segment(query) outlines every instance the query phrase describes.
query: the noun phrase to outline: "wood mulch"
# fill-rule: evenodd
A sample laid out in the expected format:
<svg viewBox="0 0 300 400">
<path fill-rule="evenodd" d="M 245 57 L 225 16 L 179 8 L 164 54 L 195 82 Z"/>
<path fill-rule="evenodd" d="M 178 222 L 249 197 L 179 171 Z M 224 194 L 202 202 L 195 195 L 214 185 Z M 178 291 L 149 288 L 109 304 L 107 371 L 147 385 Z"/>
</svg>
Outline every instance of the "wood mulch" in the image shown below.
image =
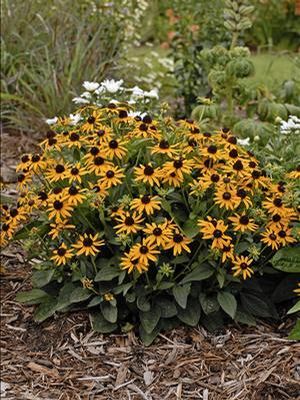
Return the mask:
<svg viewBox="0 0 300 400">
<path fill-rule="evenodd" d="M 285 338 L 294 321 L 288 319 L 278 327 L 261 322 L 256 328 L 243 328 L 236 326 L 230 326 L 218 335 L 211 335 L 203 328 L 180 328 L 162 335 L 149 347 L 144 347 L 134 333 L 113 335 L 103 335 L 91 331 L 88 315 L 84 312 L 61 314 L 39 325 L 32 320 L 33 307 L 24 306 L 15 302 L 15 296 L 18 291 L 28 289 L 30 270 L 24 259 L 22 251 L 16 247 L 10 247 L 2 253 L 4 271 L 0 283 L 2 304 L 1 317 L 1 398 L 5 399 L 36 400 L 40 399 L 55 400 L 79 399 L 84 400 L 147 400 L 179 399 L 228 400 L 277 400 L 300 399 L 300 344 Z"/>
<path fill-rule="evenodd" d="M 260 322 L 256 328 L 242 328 L 233 324 L 217 335 L 211 335 L 203 328 L 180 328 L 159 336 L 151 347 L 144 347 L 134 333 L 114 335 L 103 335 L 91 331 L 87 313 L 81 312 L 61 314 L 38 325 L 32 319 L 33 307 L 23 306 L 15 301 L 16 292 L 30 288 L 30 269 L 21 250 L 16 246 L 11 246 L 2 252 L 2 272 L 0 276 L 1 304 L 1 399 L 19 400 L 139 400 L 187 400 L 191 399 L 214 400 L 279 400 L 300 399 L 300 344 L 286 339 L 294 321 L 288 319 L 278 326 Z M 5 153 L 1 163 L 2 170 L 5 174 L 5 182 L 14 182 L 13 167 L 18 153 L 32 147 L 32 143 L 24 145 L 12 135 L 4 135 Z"/>
</svg>

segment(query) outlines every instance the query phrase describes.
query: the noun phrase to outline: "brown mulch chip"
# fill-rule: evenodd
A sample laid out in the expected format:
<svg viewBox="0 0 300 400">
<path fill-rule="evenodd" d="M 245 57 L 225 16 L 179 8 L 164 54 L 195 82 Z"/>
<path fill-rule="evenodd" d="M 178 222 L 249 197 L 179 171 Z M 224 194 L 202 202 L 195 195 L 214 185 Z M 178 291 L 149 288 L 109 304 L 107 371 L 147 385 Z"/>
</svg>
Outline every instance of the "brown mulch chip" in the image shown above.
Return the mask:
<svg viewBox="0 0 300 400">
<path fill-rule="evenodd" d="M 218 336 L 211 335 L 201 327 L 194 329 L 182 328 L 163 334 L 149 347 L 144 347 L 134 333 L 103 335 L 91 331 L 88 315 L 84 312 L 63 314 L 37 325 L 32 318 L 33 307 L 23 306 L 15 301 L 16 292 L 30 288 L 29 268 L 24 261 L 24 256 L 18 247 L 11 247 L 4 251 L 2 264 L 4 268 L 0 283 L 2 304 L 1 317 L 1 398 L 5 399 L 36 400 L 40 399 L 55 400 L 75 399 L 90 400 L 136 400 L 191 399 L 214 400 L 277 400 L 300 399 L 300 344 L 286 339 L 286 334 L 292 323 L 290 320 L 278 327 L 262 323 L 256 328 L 243 328 L 232 326 Z"/>
</svg>

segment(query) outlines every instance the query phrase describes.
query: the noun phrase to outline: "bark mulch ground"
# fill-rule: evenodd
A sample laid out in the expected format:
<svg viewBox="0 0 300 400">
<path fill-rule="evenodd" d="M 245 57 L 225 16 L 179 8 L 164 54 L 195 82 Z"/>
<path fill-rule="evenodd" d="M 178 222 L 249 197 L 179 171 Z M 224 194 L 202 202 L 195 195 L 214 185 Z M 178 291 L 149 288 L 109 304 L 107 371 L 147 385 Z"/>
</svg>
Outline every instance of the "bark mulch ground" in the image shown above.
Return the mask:
<svg viewBox="0 0 300 400">
<path fill-rule="evenodd" d="M 277 400 L 300 399 L 300 344 L 286 339 L 286 335 L 293 321 L 289 320 L 276 327 L 262 322 L 255 328 L 243 328 L 232 325 L 219 335 L 211 335 L 201 327 L 194 329 L 183 328 L 174 330 L 159 337 L 151 347 L 144 347 L 134 333 L 115 335 L 103 335 L 92 332 L 87 313 L 79 312 L 60 315 L 39 325 L 33 322 L 32 315 L 33 307 L 23 306 L 15 301 L 16 292 L 30 288 L 29 278 L 30 272 L 22 253 L 16 246 L 5 250 L 2 255 L 4 271 L 0 283 L 2 304 L 1 319 L 1 398 L 5 399 L 36 400 L 40 399 L 59 400 L 75 399 L 86 400 L 136 400 L 140 399 L 157 400 L 169 399 L 238 400 Z"/>
</svg>

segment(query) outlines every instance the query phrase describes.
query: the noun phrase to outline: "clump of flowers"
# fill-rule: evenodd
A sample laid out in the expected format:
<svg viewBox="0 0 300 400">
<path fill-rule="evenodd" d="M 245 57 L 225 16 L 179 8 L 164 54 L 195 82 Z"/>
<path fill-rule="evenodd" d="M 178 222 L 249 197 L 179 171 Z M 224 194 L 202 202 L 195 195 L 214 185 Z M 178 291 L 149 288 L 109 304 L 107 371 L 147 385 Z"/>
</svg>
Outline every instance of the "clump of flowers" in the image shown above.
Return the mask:
<svg viewBox="0 0 300 400">
<path fill-rule="evenodd" d="M 202 132 L 193 120 L 181 120 L 177 122 L 168 117 L 154 118 L 151 114 L 137 115 L 129 104 L 113 102 L 101 106 L 85 105 L 77 110 L 74 117 L 57 118 L 41 143 L 39 152 L 23 155 L 17 168 L 20 197 L 14 206 L 1 205 L 1 240 L 6 245 L 12 238 L 35 241 L 29 252 L 38 262 L 34 268 L 33 278 L 35 289 L 20 296 L 20 300 L 29 303 L 40 303 L 35 316 L 39 322 L 56 312 L 72 308 L 74 303 L 83 302 L 93 311 L 92 324 L 97 331 L 109 332 L 127 324 L 140 321 L 140 334 L 146 343 L 150 343 L 160 330 L 169 328 L 180 322 L 195 326 L 199 321 L 202 309 L 204 323 L 209 323 L 209 319 L 221 320 L 223 311 L 237 321 L 246 322 L 254 312 L 252 303 L 265 293 L 253 294 L 251 286 L 243 286 L 243 282 L 259 276 L 271 265 L 269 261 L 279 248 L 296 244 L 294 228 L 297 217 L 297 207 L 289 201 L 300 176 L 291 173 L 281 182 L 272 181 L 252 153 L 238 145 L 236 137 L 226 129 L 215 132 Z M 265 314 L 273 310 L 266 299 Z M 208 299 L 214 305 L 208 308 Z"/>
</svg>

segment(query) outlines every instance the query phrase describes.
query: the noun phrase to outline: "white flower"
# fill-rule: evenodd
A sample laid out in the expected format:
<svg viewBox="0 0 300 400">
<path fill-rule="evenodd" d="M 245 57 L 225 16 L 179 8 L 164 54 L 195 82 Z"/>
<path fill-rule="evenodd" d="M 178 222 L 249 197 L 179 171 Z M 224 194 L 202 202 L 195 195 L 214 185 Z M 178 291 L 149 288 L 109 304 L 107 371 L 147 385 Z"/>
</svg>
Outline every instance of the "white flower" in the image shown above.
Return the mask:
<svg viewBox="0 0 300 400">
<path fill-rule="evenodd" d="M 145 97 L 154 98 L 158 99 L 159 98 L 158 94 L 158 90 L 156 89 L 152 89 L 151 91 L 147 92 L 145 92 Z"/>
<path fill-rule="evenodd" d="M 145 92 L 140 88 L 138 86 L 134 86 L 132 89 L 128 89 L 132 91 L 132 97 L 138 98 L 143 97 L 145 96 Z"/>
<path fill-rule="evenodd" d="M 250 143 L 250 138 L 248 137 L 244 139 L 239 139 L 238 137 L 237 142 L 238 144 L 244 146 L 248 146 Z"/>
<path fill-rule="evenodd" d="M 82 97 L 88 99 L 90 99 L 92 96 L 90 92 L 86 91 L 82 93 L 81 96 Z"/>
<path fill-rule="evenodd" d="M 282 134 L 288 134 L 292 132 L 295 133 L 299 133 L 300 129 L 300 120 L 297 116 L 293 116 L 293 115 L 289 117 L 288 121 L 283 121 L 283 119 L 280 123 L 280 130 Z"/>
<path fill-rule="evenodd" d="M 107 79 L 108 80 L 104 80 L 101 84 L 101 86 L 105 88 L 106 91 L 111 93 L 115 93 L 119 91 L 123 90 L 122 83 L 123 85 L 123 80 L 116 81 L 112 79 L 111 80 Z"/>
<path fill-rule="evenodd" d="M 58 119 L 58 117 L 55 117 L 51 119 L 46 119 L 45 122 L 49 125 L 51 125 L 57 123 Z"/>
<path fill-rule="evenodd" d="M 86 90 L 90 92 L 93 92 L 100 87 L 99 83 L 96 82 L 84 81 L 83 86 Z"/>
<path fill-rule="evenodd" d="M 145 113 L 143 113 L 139 111 L 130 111 L 129 113 L 128 111 L 128 116 L 130 117 L 134 117 L 138 116 L 142 118 L 147 114 Z"/>
<path fill-rule="evenodd" d="M 105 87 L 101 86 L 97 89 L 96 89 L 94 93 L 97 95 L 100 95 L 106 91 Z"/>
<path fill-rule="evenodd" d="M 89 100 L 81 98 L 82 97 L 76 97 L 71 100 L 76 104 L 88 104 L 89 102 Z"/>
<path fill-rule="evenodd" d="M 70 114 L 69 117 L 70 121 L 70 125 L 75 125 L 80 121 L 81 117 L 81 115 L 79 114 Z"/>
</svg>

